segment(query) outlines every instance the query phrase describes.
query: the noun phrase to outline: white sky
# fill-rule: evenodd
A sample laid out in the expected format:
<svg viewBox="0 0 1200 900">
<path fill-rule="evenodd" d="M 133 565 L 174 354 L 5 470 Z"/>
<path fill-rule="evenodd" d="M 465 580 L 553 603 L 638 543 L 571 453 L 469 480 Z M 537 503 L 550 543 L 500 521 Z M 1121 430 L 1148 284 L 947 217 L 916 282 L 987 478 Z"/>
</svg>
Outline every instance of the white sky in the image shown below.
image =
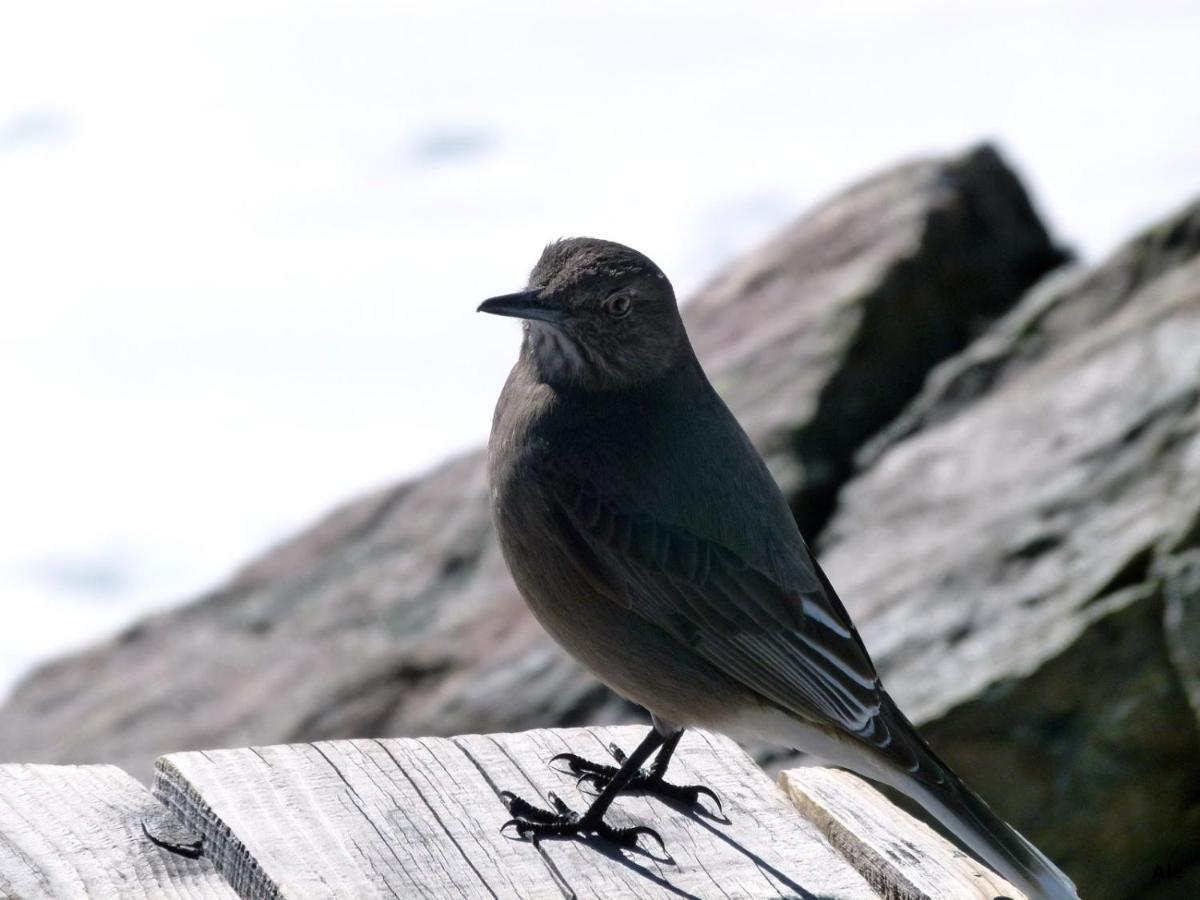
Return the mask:
<svg viewBox="0 0 1200 900">
<path fill-rule="evenodd" d="M 743 3 L 503 3 L 371 2 L 39 3 L 0 7 L 0 692 L 32 661 L 111 631 L 139 612 L 215 584 L 236 564 L 352 494 L 411 473 L 485 439 L 493 401 L 516 349 L 516 327 L 472 314 L 480 298 L 518 288 L 546 240 L 588 233 L 631 243 L 655 257 L 685 295 L 722 264 L 848 181 L 918 152 L 952 152 L 991 136 L 1019 167 L 1058 235 L 1094 259 L 1135 229 L 1200 192 L 1200 4 L 1071 2 Z"/>
</svg>

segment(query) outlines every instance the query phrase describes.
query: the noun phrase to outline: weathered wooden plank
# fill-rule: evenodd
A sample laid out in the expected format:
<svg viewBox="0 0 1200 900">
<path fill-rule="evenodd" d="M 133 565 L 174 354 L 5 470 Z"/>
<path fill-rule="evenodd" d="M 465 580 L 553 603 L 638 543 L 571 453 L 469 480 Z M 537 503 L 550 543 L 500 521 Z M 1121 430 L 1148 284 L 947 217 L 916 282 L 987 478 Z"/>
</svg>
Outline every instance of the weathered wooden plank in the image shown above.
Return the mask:
<svg viewBox="0 0 1200 900">
<path fill-rule="evenodd" d="M 675 864 L 656 852 L 627 852 L 570 840 L 543 840 L 538 848 L 498 829 L 509 816 L 498 795 L 507 788 L 535 802 L 552 789 L 579 811 L 588 803 L 569 778 L 546 766 L 550 756 L 567 750 L 604 760 L 610 739 L 630 751 L 645 734 L 642 727 L 561 730 L 443 739 L 362 740 L 173 754 L 159 760 L 154 792 L 205 838 L 206 852 L 243 897 L 367 898 L 427 896 L 473 898 L 650 897 L 781 897 L 872 898 L 879 896 L 812 824 L 804 820 L 767 776 L 732 741 L 699 732 L 687 733 L 670 768 L 673 781 L 706 783 L 721 795 L 730 822 L 715 821 L 641 795 L 618 798 L 609 815 L 616 825 L 647 824 L 660 831 Z"/>
<path fill-rule="evenodd" d="M 818 825 L 825 835 L 884 897 L 897 900 L 963 900 L 1000 897 L 1025 900 L 1025 894 L 950 843 L 932 829 L 900 809 L 863 780 L 842 770 L 812 767 L 782 771 L 778 783 L 804 817 Z"/>
<path fill-rule="evenodd" d="M 193 900 L 230 900 L 237 896 L 206 859 L 188 859 L 161 849 L 146 839 L 142 831 L 143 821 L 151 833 L 177 841 L 186 839 L 182 825 L 136 781 L 113 766 L 0 765 L 0 897 L 33 900 L 37 898 L 107 900 L 131 898 L 189 898 Z"/>
</svg>

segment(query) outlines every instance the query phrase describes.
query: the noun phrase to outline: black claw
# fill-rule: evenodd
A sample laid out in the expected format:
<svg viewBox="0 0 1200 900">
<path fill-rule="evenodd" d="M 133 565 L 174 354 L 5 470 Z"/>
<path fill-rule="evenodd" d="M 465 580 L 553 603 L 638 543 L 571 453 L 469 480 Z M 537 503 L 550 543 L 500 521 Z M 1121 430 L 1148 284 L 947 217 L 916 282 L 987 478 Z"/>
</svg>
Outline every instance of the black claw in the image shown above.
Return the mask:
<svg viewBox="0 0 1200 900">
<path fill-rule="evenodd" d="M 617 833 L 620 837 L 620 843 L 631 848 L 637 846 L 638 837 L 644 834 L 654 839 L 659 845 L 661 852 L 666 853 L 665 843 L 657 831 L 647 826 L 634 826 L 618 830 Z"/>
<path fill-rule="evenodd" d="M 633 826 L 619 829 L 613 827 L 599 817 L 595 820 L 586 819 L 571 809 L 555 793 L 548 793 L 548 799 L 554 807 L 554 812 L 536 807 L 509 791 L 502 791 L 499 796 L 514 817 L 500 825 L 500 832 L 504 833 L 507 828 L 514 827 L 520 839 L 529 840 L 536 848 L 544 837 L 570 837 L 592 833 L 621 847 L 629 849 L 637 848 L 639 837 L 644 834 L 653 838 L 659 845 L 661 851 L 666 854 L 665 843 L 657 831 L 646 826 Z"/>
<path fill-rule="evenodd" d="M 574 754 L 563 752 L 555 755 L 547 761 L 547 765 L 551 768 L 563 774 L 578 774 L 577 768 L 578 764 L 586 761 Z M 569 764 L 566 770 L 557 768 L 552 764 L 564 759 Z"/>
<path fill-rule="evenodd" d="M 709 812 L 698 802 L 701 795 L 710 798 L 716 806 L 717 816 L 724 817 L 723 803 L 716 793 L 704 785 L 676 785 L 668 782 L 653 767 L 649 770 L 639 770 L 629 781 L 623 791 L 640 791 L 661 796 Z M 595 763 L 571 753 L 560 753 L 548 762 L 566 761 L 569 771 L 555 769 L 561 773 L 576 776 L 576 788 L 586 793 L 601 793 L 618 771 L 616 767 Z M 616 744 L 609 744 L 608 750 L 620 764 L 628 758 Z"/>
<path fill-rule="evenodd" d="M 515 817 L 512 821 L 519 824 L 524 821 L 550 823 L 558 821 L 560 817 L 560 813 L 540 808 L 533 805 L 509 791 L 502 791 L 500 796 L 509 812 Z M 555 802 L 557 798 L 551 795 L 551 803 Z M 556 802 L 561 805 L 561 800 Z M 562 808 L 565 809 L 565 803 Z"/>
<path fill-rule="evenodd" d="M 575 776 L 588 775 L 600 776 L 606 779 L 610 779 L 617 774 L 618 770 L 616 767 L 595 763 L 572 753 L 561 753 L 551 758 L 547 763 L 552 764 L 559 761 L 567 761 L 567 770 L 550 766 L 562 774 L 567 774 Z"/>
<path fill-rule="evenodd" d="M 698 799 L 700 795 L 709 797 L 716 804 L 718 815 L 724 818 L 723 805 L 719 797 L 714 791 L 707 787 L 702 785 L 696 785 L 691 787 L 694 795 L 691 801 L 691 805 L 698 805 Z"/>
</svg>

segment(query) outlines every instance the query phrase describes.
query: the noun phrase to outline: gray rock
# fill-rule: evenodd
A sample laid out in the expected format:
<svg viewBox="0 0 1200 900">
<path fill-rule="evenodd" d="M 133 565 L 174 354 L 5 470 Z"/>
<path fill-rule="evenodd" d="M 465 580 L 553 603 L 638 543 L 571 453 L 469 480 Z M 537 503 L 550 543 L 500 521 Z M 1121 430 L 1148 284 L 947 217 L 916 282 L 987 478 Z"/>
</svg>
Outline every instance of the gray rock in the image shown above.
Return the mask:
<svg viewBox="0 0 1200 900">
<path fill-rule="evenodd" d="M 822 558 L 897 699 L 950 762 L 1071 874 L 1085 897 L 1130 897 L 1155 888 L 1155 867 L 1180 868 L 1200 858 L 1200 731 L 1187 703 L 1197 701 L 1200 514 L 1200 203 L 1126 247 L 1097 269 L 1058 277 L 1035 290 L 966 352 L 942 366 L 898 423 L 860 457 L 867 468 L 839 492 L 839 507 L 824 536 Z"/>
</svg>

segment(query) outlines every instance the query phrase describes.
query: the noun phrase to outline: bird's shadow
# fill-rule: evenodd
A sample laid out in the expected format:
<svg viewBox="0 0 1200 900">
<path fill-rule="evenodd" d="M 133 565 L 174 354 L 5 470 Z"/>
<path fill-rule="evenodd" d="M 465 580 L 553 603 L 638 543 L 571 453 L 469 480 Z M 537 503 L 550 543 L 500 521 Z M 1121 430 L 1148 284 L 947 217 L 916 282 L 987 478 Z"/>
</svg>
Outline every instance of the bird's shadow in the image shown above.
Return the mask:
<svg viewBox="0 0 1200 900">
<path fill-rule="evenodd" d="M 564 836 L 547 836 L 540 839 L 539 844 L 554 841 L 569 841 L 581 844 L 605 857 L 618 863 L 676 896 L 693 900 L 703 900 L 699 896 L 682 889 L 660 874 L 636 860 L 634 856 L 640 856 L 660 864 L 675 865 L 675 861 L 667 851 L 661 857 L 640 847 L 630 848 L 622 848 L 603 838 L 593 835 L 568 835 Z"/>
<path fill-rule="evenodd" d="M 817 896 L 803 887 L 776 867 L 769 863 L 759 855 L 745 847 L 734 838 L 717 828 L 713 823 L 728 825 L 733 823 L 726 815 L 719 819 L 706 810 L 702 816 L 696 810 L 676 801 L 664 801 L 666 804 L 708 831 L 715 837 L 743 855 L 762 871 L 768 874 L 778 882 L 795 893 L 781 896 L 790 896 L 807 900 L 817 900 Z"/>
</svg>

